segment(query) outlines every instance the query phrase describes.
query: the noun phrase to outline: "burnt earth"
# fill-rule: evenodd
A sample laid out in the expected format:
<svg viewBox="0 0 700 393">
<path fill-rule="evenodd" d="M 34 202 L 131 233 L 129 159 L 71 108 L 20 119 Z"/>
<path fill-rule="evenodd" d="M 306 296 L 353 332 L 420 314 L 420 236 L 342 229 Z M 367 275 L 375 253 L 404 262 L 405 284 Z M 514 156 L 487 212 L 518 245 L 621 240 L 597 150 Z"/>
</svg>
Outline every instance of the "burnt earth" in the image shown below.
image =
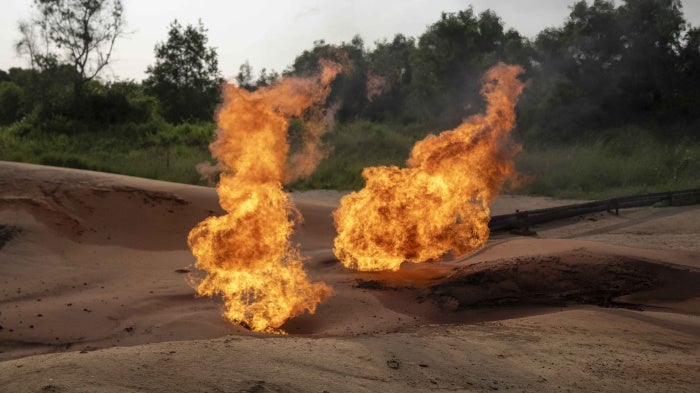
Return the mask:
<svg viewBox="0 0 700 393">
<path fill-rule="evenodd" d="M 678 279 L 700 281 L 700 273 L 674 267 L 626 257 L 597 255 L 582 251 L 577 254 L 569 254 L 565 256 L 527 257 L 485 262 L 458 268 L 429 288 L 428 297 L 442 303 L 447 302 L 461 308 L 532 304 L 559 305 L 570 303 L 592 304 L 601 306 L 639 308 L 639 305 L 615 301 L 616 297 L 673 285 Z"/>
</svg>

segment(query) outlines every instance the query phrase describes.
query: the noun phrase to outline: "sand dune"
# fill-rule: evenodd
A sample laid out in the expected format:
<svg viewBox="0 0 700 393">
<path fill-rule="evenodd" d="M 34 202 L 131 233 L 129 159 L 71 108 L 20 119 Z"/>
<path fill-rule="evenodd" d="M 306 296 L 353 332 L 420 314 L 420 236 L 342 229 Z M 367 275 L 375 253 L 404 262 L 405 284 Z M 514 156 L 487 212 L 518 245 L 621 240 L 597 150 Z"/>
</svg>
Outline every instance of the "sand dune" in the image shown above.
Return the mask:
<svg viewBox="0 0 700 393">
<path fill-rule="evenodd" d="M 335 259 L 331 250 L 334 231 L 331 214 L 342 194 L 326 190 L 293 194 L 304 219 L 293 240 L 301 245 L 310 278 L 332 285 L 335 295 L 319 305 L 317 312 L 290 320 L 283 327 L 290 335 L 277 337 L 254 333 L 220 319 L 220 301 L 196 297 L 186 278 L 197 273 L 185 241 L 187 232 L 205 216 L 221 213 L 214 189 L 99 173 L 3 162 L 0 166 L 0 392 L 263 391 L 421 391 L 442 389 L 464 391 L 695 391 L 700 384 L 700 206 L 621 210 L 620 215 L 596 214 L 537 227 L 535 238 L 496 233 L 484 248 L 469 255 L 421 265 L 404 264 L 397 273 L 362 273 L 347 271 Z M 546 198 L 504 196 L 492 207 L 495 214 L 570 203 Z"/>
</svg>

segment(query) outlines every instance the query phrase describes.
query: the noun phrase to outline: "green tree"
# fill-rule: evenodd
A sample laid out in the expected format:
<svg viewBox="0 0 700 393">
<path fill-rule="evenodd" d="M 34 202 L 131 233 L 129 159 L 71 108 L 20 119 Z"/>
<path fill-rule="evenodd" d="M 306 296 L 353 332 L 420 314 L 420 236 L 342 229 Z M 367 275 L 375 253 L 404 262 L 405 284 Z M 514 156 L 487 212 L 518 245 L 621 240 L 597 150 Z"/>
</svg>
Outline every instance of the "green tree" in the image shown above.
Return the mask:
<svg viewBox="0 0 700 393">
<path fill-rule="evenodd" d="M 534 81 L 532 88 L 525 92 L 521 107 L 521 126 L 525 129 L 558 140 L 577 138 L 584 131 L 621 126 L 630 122 L 640 125 L 668 124 L 690 114 L 698 86 L 692 70 L 697 70 L 697 59 L 693 54 L 693 34 L 683 17 L 680 0 L 627 0 L 617 8 L 612 0 L 596 0 L 591 4 L 581 0 L 573 4 L 569 16 L 562 27 L 546 29 L 537 36 Z"/>
<path fill-rule="evenodd" d="M 269 71 L 265 68 L 262 68 L 257 80 L 254 80 L 253 74 L 253 70 L 248 61 L 247 60 L 239 67 L 239 71 L 235 78 L 236 82 L 240 88 L 241 87 L 249 91 L 253 91 L 258 88 L 272 85 L 279 77 L 279 74 L 273 70 Z"/>
<path fill-rule="evenodd" d="M 256 87 L 264 87 L 272 85 L 279 77 L 279 73 L 274 70 L 269 71 L 263 67 L 260 72 L 258 78 L 255 83 Z"/>
<path fill-rule="evenodd" d="M 619 9 L 619 23 L 622 31 L 621 40 L 625 49 L 622 54 L 621 65 L 624 71 L 619 82 L 624 95 L 623 100 L 631 106 L 631 110 L 646 112 L 650 115 L 675 115 L 675 97 L 679 86 L 675 83 L 676 69 L 679 60 L 678 54 L 682 49 L 681 35 L 688 28 L 682 12 L 680 0 L 627 0 Z"/>
<path fill-rule="evenodd" d="M 372 120 L 395 119 L 401 116 L 412 75 L 412 67 L 410 61 L 412 53 L 415 49 L 415 40 L 410 37 L 406 37 L 401 34 L 396 34 L 392 41 L 383 40 L 375 42 L 375 49 L 368 53 L 368 85 L 374 81 L 376 91 L 368 90 L 368 97 L 370 101 L 366 113 Z"/>
<path fill-rule="evenodd" d="M 44 120 L 57 116 L 64 117 L 69 117 L 77 115 L 73 84 L 77 77 L 75 69 L 71 65 L 63 64 L 51 68 L 42 70 L 34 69 L 10 68 L 9 75 L 12 82 L 22 89 L 23 100 L 20 112 L 26 114 L 34 113 L 33 118 Z"/>
<path fill-rule="evenodd" d="M 218 58 L 215 48 L 207 46 L 208 42 L 207 31 L 200 21 L 197 26 L 188 25 L 184 27 L 176 20 L 171 23 L 166 42 L 157 44 L 155 48 L 156 63 L 147 68 L 148 77 L 143 83 L 149 93 L 159 98 L 161 112 L 165 119 L 172 122 L 181 122 L 189 120 L 197 120 L 210 121 L 213 117 L 214 109 L 220 101 L 220 85 L 224 82 L 218 67 Z"/>
<path fill-rule="evenodd" d="M 14 83 L 10 81 L 0 81 L 0 125 L 10 124 L 18 120 L 20 115 L 24 96 L 22 89 Z"/>
<path fill-rule="evenodd" d="M 360 115 L 365 108 L 367 103 L 366 85 L 367 77 L 367 53 L 364 46 L 364 42 L 360 36 L 356 34 L 349 43 L 343 42 L 337 45 L 327 43 L 323 40 L 315 41 L 313 49 L 303 51 L 295 60 L 292 66 L 284 73 L 288 75 L 303 76 L 309 76 L 317 74 L 320 69 L 319 60 L 324 59 L 333 61 L 343 66 L 342 72 L 333 82 L 329 102 L 338 102 L 340 105 L 336 113 L 336 118 L 341 121 L 349 119 Z"/>
<path fill-rule="evenodd" d="M 576 137 L 583 127 L 598 128 L 612 121 L 611 116 L 616 116 L 621 108 L 615 108 L 620 92 L 616 82 L 623 48 L 617 12 L 611 0 L 596 0 L 590 6 L 583 0 L 573 4 L 569 16 L 562 27 L 546 29 L 539 33 L 534 43 L 536 49 L 534 57 L 536 65 L 532 76 L 534 83 L 524 94 L 520 107 L 522 129 L 537 134 L 537 138 L 563 140 Z"/>
<path fill-rule="evenodd" d="M 412 76 L 410 91 L 407 98 L 406 113 L 419 121 L 436 122 L 439 127 L 449 127 L 458 123 L 466 115 L 464 104 L 477 100 L 481 74 L 500 60 L 523 60 L 523 65 L 528 67 L 526 46 L 523 38 L 514 31 L 504 32 L 503 22 L 493 11 L 487 10 L 476 16 L 471 8 L 454 13 L 443 13 L 438 21 L 428 27 L 427 31 L 420 36 L 416 48 L 410 59 Z"/>
<path fill-rule="evenodd" d="M 239 87 L 243 88 L 247 90 L 252 91 L 256 89 L 256 86 L 254 82 L 253 73 L 250 63 L 246 60 L 239 68 L 239 71 L 235 78 L 236 81 Z"/>
<path fill-rule="evenodd" d="M 109 63 L 116 40 L 124 34 L 124 8 L 121 0 L 34 0 L 33 4 L 37 13 L 31 20 L 19 22 L 20 39 L 16 44 L 17 53 L 30 57 L 31 66 L 42 71 L 53 69 L 59 64 L 68 64 L 74 68 L 73 94 L 77 102 L 81 97 L 85 83 L 96 78 Z"/>
<path fill-rule="evenodd" d="M 678 80 L 679 90 L 676 103 L 676 107 L 680 115 L 684 118 L 691 117 L 694 113 L 697 121 L 697 107 L 700 102 L 700 28 L 694 27 L 687 31 L 683 40 L 685 44 L 679 52 L 679 61 L 677 66 L 678 72 Z"/>
</svg>

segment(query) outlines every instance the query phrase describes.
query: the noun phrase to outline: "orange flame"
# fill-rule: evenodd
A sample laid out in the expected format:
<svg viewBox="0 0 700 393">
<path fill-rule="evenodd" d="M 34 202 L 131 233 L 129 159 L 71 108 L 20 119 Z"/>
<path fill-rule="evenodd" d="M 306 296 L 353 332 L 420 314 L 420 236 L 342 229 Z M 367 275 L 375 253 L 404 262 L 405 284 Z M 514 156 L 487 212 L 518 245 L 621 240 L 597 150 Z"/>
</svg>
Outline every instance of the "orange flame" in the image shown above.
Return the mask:
<svg viewBox="0 0 700 393">
<path fill-rule="evenodd" d="M 520 149 L 507 138 L 515 122 L 514 106 L 525 85 L 516 77 L 523 72 L 522 67 L 499 64 L 485 72 L 482 93 L 488 105 L 485 114 L 470 117 L 455 129 L 429 136 L 415 145 L 408 161 L 408 167 L 403 169 L 393 166 L 368 167 L 361 173 L 366 181 L 365 188 L 344 197 L 334 215 L 338 235 L 334 242 L 334 254 L 346 267 L 366 271 L 397 270 L 404 261 L 419 263 L 437 259 L 449 252 L 458 256 L 482 247 L 488 238 L 489 206 L 504 181 L 513 171 L 512 158 Z"/>
<path fill-rule="evenodd" d="M 330 90 L 329 84 L 340 71 L 340 66 L 331 62 L 321 62 L 322 73 L 316 78 L 284 78 L 273 85 L 250 92 L 232 85 L 225 85 L 223 91 L 224 103 L 217 115 L 218 126 L 216 139 L 210 146 L 211 153 L 218 161 L 222 171 L 217 189 L 221 205 L 227 214 L 217 217 L 208 217 L 189 232 L 188 243 L 197 261 L 196 266 L 206 271 L 208 275 L 196 285 L 198 295 L 214 296 L 220 294 L 225 302 L 224 317 L 234 323 L 240 323 L 255 331 L 280 332 L 279 328 L 285 321 L 306 311 L 315 312 L 316 305 L 332 292 L 324 283 L 311 283 L 303 269 L 302 260 L 298 247 L 292 246 L 289 240 L 295 222 L 289 217 L 298 216 L 293 203 L 282 188 L 282 182 L 309 173 L 322 157 L 313 155 L 305 161 L 300 157 L 288 162 L 287 128 L 290 117 L 311 116 L 311 136 L 304 139 L 307 145 L 320 144 L 320 132 L 324 129 L 321 105 L 325 102 Z M 302 151 L 320 151 L 319 146 L 307 146 Z M 288 165 L 295 165 L 301 169 L 289 168 Z"/>
</svg>

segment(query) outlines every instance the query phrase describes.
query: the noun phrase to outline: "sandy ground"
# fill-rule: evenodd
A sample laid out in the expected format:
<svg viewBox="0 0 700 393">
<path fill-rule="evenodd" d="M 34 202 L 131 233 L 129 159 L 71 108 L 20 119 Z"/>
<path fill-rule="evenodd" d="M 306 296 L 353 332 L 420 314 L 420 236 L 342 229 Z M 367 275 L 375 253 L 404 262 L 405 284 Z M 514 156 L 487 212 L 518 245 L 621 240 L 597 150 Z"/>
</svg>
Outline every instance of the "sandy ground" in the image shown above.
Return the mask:
<svg viewBox="0 0 700 393">
<path fill-rule="evenodd" d="M 334 287 L 335 295 L 319 305 L 316 314 L 297 317 L 283 327 L 290 335 L 275 336 L 253 333 L 220 319 L 220 301 L 195 297 L 186 280 L 194 262 L 185 242 L 187 232 L 204 217 L 220 213 L 214 189 L 90 172 L 2 162 L 0 166 L 0 392 L 354 392 L 451 390 L 456 391 L 641 391 L 696 392 L 700 382 L 700 206 L 626 209 L 617 216 L 606 213 L 588 215 L 537 227 L 533 238 L 496 233 L 484 248 L 469 255 L 428 264 L 403 266 L 396 274 L 349 272 L 332 255 L 333 226 L 331 214 L 342 194 L 330 191 L 313 191 L 293 194 L 304 219 L 293 240 L 302 246 L 309 275 Z M 572 203 L 548 198 L 501 196 L 493 206 L 494 214 Z"/>
</svg>

